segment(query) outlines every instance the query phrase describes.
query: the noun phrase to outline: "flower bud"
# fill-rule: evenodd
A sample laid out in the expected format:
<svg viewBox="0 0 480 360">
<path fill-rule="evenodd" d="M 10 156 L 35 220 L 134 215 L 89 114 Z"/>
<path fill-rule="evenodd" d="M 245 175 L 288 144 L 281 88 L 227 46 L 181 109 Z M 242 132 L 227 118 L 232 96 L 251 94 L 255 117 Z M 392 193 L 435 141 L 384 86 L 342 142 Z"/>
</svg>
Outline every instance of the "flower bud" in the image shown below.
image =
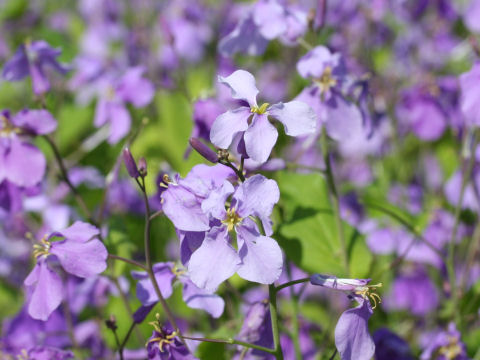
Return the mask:
<svg viewBox="0 0 480 360">
<path fill-rule="evenodd" d="M 144 177 L 147 175 L 147 163 L 144 157 L 142 157 L 139 159 L 138 166 L 138 171 L 139 171 L 141 176 Z"/>
<path fill-rule="evenodd" d="M 110 315 L 110 318 L 105 321 L 106 326 L 113 331 L 116 331 L 118 327 L 116 321 L 116 319 L 114 315 Z"/>
<path fill-rule="evenodd" d="M 197 138 L 192 137 L 189 141 L 191 146 L 201 155 L 207 160 L 213 163 L 217 163 L 219 159 L 217 153 Z"/>
<path fill-rule="evenodd" d="M 135 161 L 129 149 L 124 147 L 123 152 L 123 160 L 126 168 L 129 174 L 132 178 L 136 178 L 140 176 L 140 174 Z"/>
</svg>

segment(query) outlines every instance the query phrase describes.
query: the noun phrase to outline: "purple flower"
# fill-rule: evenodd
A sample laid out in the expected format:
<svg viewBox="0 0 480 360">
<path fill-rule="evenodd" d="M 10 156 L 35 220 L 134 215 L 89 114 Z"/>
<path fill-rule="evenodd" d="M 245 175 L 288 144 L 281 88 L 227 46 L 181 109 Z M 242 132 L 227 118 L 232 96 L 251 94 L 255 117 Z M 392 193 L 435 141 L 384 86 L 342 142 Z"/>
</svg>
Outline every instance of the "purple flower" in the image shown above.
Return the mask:
<svg viewBox="0 0 480 360">
<path fill-rule="evenodd" d="M 29 75 L 32 77 L 33 92 L 37 95 L 47 92 L 50 88 L 50 84 L 48 79 L 45 74 L 46 67 L 50 67 L 61 74 L 65 74 L 68 70 L 66 66 L 59 63 L 56 58 L 61 54 L 61 50 L 52 48 L 47 42 L 41 40 L 32 42 L 28 41 L 21 45 L 19 47 L 14 55 L 4 66 L 2 75 L 6 81 L 17 81 L 22 79 Z"/>
<path fill-rule="evenodd" d="M 188 263 L 188 273 L 192 281 L 199 287 L 210 291 L 216 289 L 220 283 L 227 279 L 237 272 L 239 276 L 247 280 L 264 284 L 271 284 L 280 277 L 283 265 L 283 258 L 281 250 L 276 241 L 268 236 L 273 233 L 270 217 L 274 205 L 279 199 L 279 190 L 275 181 L 268 179 L 261 175 L 255 175 L 244 182 L 235 189 L 231 183 L 226 180 L 220 189 L 212 193 L 201 203 L 201 209 L 217 224 L 206 234 L 202 244 L 192 255 Z M 260 220 L 267 236 L 261 235 L 255 222 L 250 217 L 254 216 Z M 232 246 L 232 239 L 230 235 L 231 231 L 236 231 L 238 251 Z M 229 208 L 225 210 L 225 202 L 230 195 L 232 196 Z"/>
<path fill-rule="evenodd" d="M 460 75 L 461 98 L 460 105 L 461 110 L 468 124 L 472 126 L 480 126 L 480 63 L 475 63 L 469 71 Z"/>
<path fill-rule="evenodd" d="M 243 106 L 220 115 L 213 124 L 210 135 L 210 139 L 214 145 L 224 149 L 228 148 L 237 135 L 242 136 L 242 142 L 245 146 L 244 155 L 257 162 L 264 163 L 268 158 L 277 140 L 278 134 L 277 130 L 269 121 L 269 115 L 284 124 L 286 134 L 292 136 L 300 136 L 314 133 L 316 129 L 316 118 L 313 110 L 306 104 L 299 101 L 294 101 L 272 105 L 265 103 L 260 106 L 257 103 L 256 97 L 259 92 L 255 85 L 255 80 L 252 74 L 244 70 L 238 70 L 227 77 L 219 77 L 219 81 L 230 88 L 233 98 L 247 102 L 249 106 Z"/>
<path fill-rule="evenodd" d="M 55 232 L 43 238 L 40 243 L 35 245 L 34 255 L 37 259 L 37 263 L 24 282 L 28 292 L 28 312 L 34 319 L 46 320 L 50 315 L 60 304 L 64 296 L 64 289 L 60 275 L 51 268 L 57 261 L 62 269 L 68 273 L 83 278 L 87 278 L 100 273 L 106 269 L 107 250 L 101 241 L 95 238 L 99 235 L 99 230 L 90 224 L 77 221 L 71 226 L 60 232 Z M 55 238 L 62 239 L 54 242 Z"/>
<path fill-rule="evenodd" d="M 158 263 L 153 265 L 153 271 L 163 297 L 168 298 L 173 294 L 173 282 L 178 279 L 183 285 L 183 299 L 188 306 L 195 309 L 200 309 L 209 313 L 212 317 L 216 318 L 220 317 L 223 312 L 225 303 L 221 297 L 199 288 L 193 283 L 190 280 L 183 270 L 179 270 L 173 263 Z M 156 304 L 159 300 L 155 291 L 152 283 L 146 272 L 132 271 L 132 277 L 138 281 L 136 289 L 137 295 L 143 306 L 148 308 L 152 305 Z"/>
<path fill-rule="evenodd" d="M 41 181 L 45 172 L 46 161 L 40 150 L 33 145 L 24 140 L 27 135 L 31 136 L 48 134 L 56 129 L 57 123 L 51 114 L 45 110 L 23 110 L 13 117 L 11 117 L 9 111 L 3 111 L 0 115 L 0 182 L 5 179 L 20 187 L 29 187 L 35 185 Z"/>
<path fill-rule="evenodd" d="M 74 355 L 71 351 L 67 351 L 52 347 L 47 347 L 41 346 L 43 347 L 36 347 L 28 351 L 28 360 L 51 360 L 53 359 L 58 360 L 63 360 L 74 359 Z"/>
<path fill-rule="evenodd" d="M 250 8 L 244 13 L 237 25 L 230 33 L 219 42 L 219 52 L 224 56 L 232 56 L 238 52 L 246 53 L 250 55 L 260 55 L 264 52 L 269 41 L 278 38 L 286 45 L 294 45 L 297 39 L 303 35 L 307 29 L 307 14 L 303 11 L 292 6 L 287 6 L 276 0 L 259 0 Z"/>
<path fill-rule="evenodd" d="M 414 358 L 408 345 L 406 341 L 397 335 L 386 328 L 381 328 L 373 333 L 373 337 L 375 344 L 375 360 L 413 360 Z"/>
<path fill-rule="evenodd" d="M 126 135 L 130 129 L 131 123 L 131 118 L 125 103 L 130 103 L 137 108 L 144 107 L 152 101 L 154 94 L 154 85 L 147 79 L 143 78 L 144 69 L 141 67 L 135 67 L 127 70 L 119 80 L 104 79 L 100 84 L 100 95 L 96 106 L 94 124 L 97 128 L 109 123 L 110 126 L 108 142 L 112 144 L 116 143 Z"/>
<path fill-rule="evenodd" d="M 345 291 L 349 293 L 349 297 L 360 303 L 357 307 L 346 310 L 340 317 L 335 329 L 335 343 L 342 360 L 367 360 L 371 359 L 375 351 L 375 345 L 371 336 L 368 330 L 368 321 L 373 312 L 378 302 L 381 302 L 379 295 L 375 293 L 376 288 L 381 287 L 383 284 L 369 285 L 370 279 L 343 279 L 332 276 L 319 274 L 314 274 L 309 278 L 312 284 L 336 290 Z M 370 299 L 374 302 L 373 308 L 370 303 Z"/>
<path fill-rule="evenodd" d="M 460 360 L 468 360 L 469 358 L 466 352 L 466 348 L 461 340 L 460 333 L 456 328 L 454 323 L 450 323 L 447 331 L 441 331 L 425 339 L 424 344 L 425 344 L 424 349 L 420 357 L 421 360 L 447 360 L 451 359 Z"/>
<path fill-rule="evenodd" d="M 422 268 L 418 268 L 414 272 L 400 275 L 394 280 L 390 294 L 385 299 L 385 309 L 398 310 L 402 309 L 407 310 L 414 315 L 423 316 L 432 311 L 438 306 L 438 298 L 437 291 L 434 285 L 431 281 L 426 273 Z"/>
<path fill-rule="evenodd" d="M 173 223 L 178 230 L 190 232 L 204 232 L 210 229 L 209 219 L 202 209 L 201 205 L 203 200 L 207 198 L 211 192 L 220 188 L 227 177 L 234 175 L 233 171 L 225 166 L 219 164 L 211 167 L 206 165 L 201 164 L 194 167 L 183 180 L 177 175 L 174 180 L 169 180 L 168 189 L 162 192 L 162 208 L 166 215 Z"/>
<path fill-rule="evenodd" d="M 469 5 L 466 9 L 466 10 L 463 16 L 465 24 L 469 29 L 471 31 L 476 33 L 480 33 L 480 24 L 478 20 L 480 16 L 480 1 L 478 0 L 470 0 Z"/>
<path fill-rule="evenodd" d="M 159 317 L 157 313 L 157 321 L 149 323 L 155 328 L 147 344 L 148 360 L 195 360 L 196 358 L 192 355 L 179 338 L 176 332 L 172 330 L 169 326 L 162 326 L 158 320 Z"/>
</svg>

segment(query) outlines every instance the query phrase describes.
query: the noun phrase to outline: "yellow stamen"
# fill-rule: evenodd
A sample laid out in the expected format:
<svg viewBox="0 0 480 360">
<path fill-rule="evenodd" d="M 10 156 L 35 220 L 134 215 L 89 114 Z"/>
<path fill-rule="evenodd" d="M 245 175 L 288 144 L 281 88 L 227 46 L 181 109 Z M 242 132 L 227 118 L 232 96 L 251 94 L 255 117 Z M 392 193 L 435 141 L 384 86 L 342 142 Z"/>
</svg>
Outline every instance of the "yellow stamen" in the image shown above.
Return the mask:
<svg viewBox="0 0 480 360">
<path fill-rule="evenodd" d="M 370 299 L 372 300 L 373 304 L 372 309 L 376 309 L 378 303 L 379 305 L 382 301 L 381 298 L 375 291 L 379 288 L 383 286 L 382 282 L 377 284 L 373 285 L 368 285 L 360 288 L 355 291 L 355 294 L 360 295 L 365 299 L 371 298 Z"/>
<path fill-rule="evenodd" d="M 458 356 L 462 354 L 463 350 L 456 337 L 449 337 L 449 344 L 444 346 L 440 347 L 438 353 L 439 355 L 443 355 L 446 359 L 451 360 L 455 359 Z"/>
<path fill-rule="evenodd" d="M 186 271 L 187 270 L 181 269 L 175 264 L 172 270 L 173 274 L 178 277 L 186 273 Z"/>
<path fill-rule="evenodd" d="M 50 254 L 51 243 L 47 240 L 48 235 L 46 235 L 40 240 L 40 244 L 34 244 L 33 246 L 34 250 L 33 252 L 33 256 L 37 259 L 42 256 L 49 256 Z"/>
<path fill-rule="evenodd" d="M 261 107 L 255 106 L 251 107 L 250 112 L 252 113 L 256 113 L 260 115 L 265 113 L 267 109 L 270 104 L 269 103 L 265 103 L 260 106 Z"/>
<path fill-rule="evenodd" d="M 331 87 L 333 87 L 337 85 L 337 81 L 332 75 L 332 69 L 330 66 L 326 66 L 320 78 L 319 78 L 313 81 L 319 86 L 321 93 L 322 97 L 323 96 L 329 91 Z"/>
<path fill-rule="evenodd" d="M 243 219 L 236 213 L 235 208 L 229 208 L 227 211 L 226 218 L 221 222 L 226 225 L 227 225 L 227 229 L 230 233 L 235 227 L 235 226 L 241 223 Z"/>
</svg>

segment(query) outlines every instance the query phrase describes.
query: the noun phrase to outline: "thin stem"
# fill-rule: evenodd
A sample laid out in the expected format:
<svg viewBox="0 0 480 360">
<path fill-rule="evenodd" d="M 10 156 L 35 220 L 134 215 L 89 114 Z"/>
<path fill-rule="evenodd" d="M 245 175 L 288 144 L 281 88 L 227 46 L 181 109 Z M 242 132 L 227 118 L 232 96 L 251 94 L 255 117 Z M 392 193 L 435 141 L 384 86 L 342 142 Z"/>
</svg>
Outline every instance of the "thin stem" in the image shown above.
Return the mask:
<svg viewBox="0 0 480 360">
<path fill-rule="evenodd" d="M 134 260 L 133 260 L 116 255 L 110 254 L 108 254 L 108 258 L 114 260 L 122 261 L 123 262 L 133 265 L 142 269 L 145 271 L 147 271 L 147 267 L 140 263 Z"/>
<path fill-rule="evenodd" d="M 275 354 L 275 350 L 265 347 L 233 339 L 213 339 L 197 337 L 185 336 L 184 334 L 183 338 L 186 339 L 197 341 L 216 343 L 231 344 L 238 345 L 266 352 L 271 354 Z"/>
<path fill-rule="evenodd" d="M 151 257 L 150 247 L 151 229 L 151 219 L 150 221 L 151 214 L 148 197 L 146 191 L 145 184 L 145 180 L 142 176 L 141 181 L 136 180 L 142 190 L 145 206 L 145 222 L 144 241 L 146 264 L 146 269 L 150 279 L 152 283 L 156 294 L 166 314 L 167 318 L 178 334 L 185 346 L 187 346 L 184 340 L 180 330 L 173 315 L 173 314 L 169 308 L 167 303 L 161 292 L 153 270 L 153 265 Z"/>
<path fill-rule="evenodd" d="M 47 135 L 43 135 L 43 137 L 47 142 L 52 150 L 62 176 L 64 180 L 74 196 L 77 202 L 87 218 L 95 225 L 98 227 L 96 222 L 93 218 L 92 215 L 83 199 L 80 195 L 78 191 L 71 181 L 68 175 L 68 172 L 66 168 L 61 155 L 58 148 L 55 143 L 54 140 Z"/>
<path fill-rule="evenodd" d="M 163 215 L 163 211 L 161 210 L 159 210 L 157 211 L 152 214 L 151 215 L 149 219 L 151 221 L 155 218 L 159 216 Z"/>
<path fill-rule="evenodd" d="M 67 327 L 67 331 L 70 339 L 71 340 L 73 349 L 78 349 L 78 344 L 75 337 L 74 330 L 73 318 L 71 313 L 70 308 L 68 301 L 68 299 L 66 299 L 62 304 L 62 306 L 64 314 Z"/>
<path fill-rule="evenodd" d="M 333 360 L 335 357 L 337 353 L 337 349 L 335 349 L 334 353 L 332 355 L 329 359 L 329 360 Z"/>
<path fill-rule="evenodd" d="M 475 162 L 475 156 L 474 152 L 476 148 L 477 140 L 477 133 L 474 131 L 472 139 L 472 146 L 470 150 L 468 148 L 469 154 L 469 160 L 467 164 L 464 164 L 464 168 L 462 174 L 462 181 L 459 198 L 455 210 L 455 220 L 450 239 L 448 248 L 447 269 L 449 280 L 451 297 L 453 301 L 455 311 L 453 311 L 453 315 L 458 325 L 460 325 L 461 320 L 460 313 L 457 311 L 458 307 L 458 302 L 455 267 L 455 245 L 458 229 L 460 222 L 460 217 L 465 191 L 470 179 L 470 175 L 472 172 Z"/>
<path fill-rule="evenodd" d="M 123 352 L 124 347 L 125 349 L 126 344 L 134 329 L 136 324 L 137 323 L 133 322 L 132 323 L 129 328 L 126 335 L 125 336 L 121 344 L 120 345 L 119 350 L 119 354 L 121 350 Z"/>
<path fill-rule="evenodd" d="M 110 328 L 114 336 L 114 337 L 117 347 L 119 354 L 119 356 L 120 360 L 123 360 L 124 358 L 123 353 L 123 349 L 120 342 L 117 332 L 115 328 Z"/>
<path fill-rule="evenodd" d="M 297 39 L 297 43 L 302 46 L 302 47 L 308 51 L 312 50 L 313 48 L 314 47 L 305 40 L 305 39 L 300 37 L 300 38 Z"/>
<path fill-rule="evenodd" d="M 339 202 L 339 198 L 337 190 L 331 163 L 328 147 L 326 131 L 322 131 L 321 140 L 322 150 L 326 167 L 326 171 L 327 183 L 328 187 L 334 215 L 336 225 L 341 247 L 341 251 L 342 259 L 345 272 L 348 277 L 350 273 L 348 255 L 347 250 L 347 246 L 344 233 L 340 211 Z"/>
<path fill-rule="evenodd" d="M 280 344 L 279 328 L 278 321 L 277 307 L 276 298 L 277 291 L 276 290 L 275 285 L 271 284 L 269 286 L 269 304 L 271 320 L 271 324 L 272 328 L 274 344 L 274 355 L 277 360 L 283 360 L 283 353 Z"/>
<path fill-rule="evenodd" d="M 297 284 L 304 283 L 310 281 L 310 279 L 308 276 L 307 278 L 303 278 L 295 280 L 293 280 L 278 286 L 275 289 L 275 291 L 278 292 L 287 287 L 289 287 Z"/>
<path fill-rule="evenodd" d="M 382 206 L 378 204 L 368 203 L 363 202 L 367 207 L 376 209 L 396 220 L 406 228 L 411 233 L 415 236 L 415 238 L 421 241 L 426 245 L 433 251 L 441 258 L 445 261 L 444 254 L 443 256 L 442 252 L 433 245 L 424 237 L 418 232 L 416 228 L 407 221 L 397 214 L 389 209 Z"/>
<path fill-rule="evenodd" d="M 220 161 L 220 163 L 232 169 L 240 180 L 240 181 L 244 182 L 245 181 L 245 177 L 243 174 L 243 172 L 238 169 L 229 161 Z"/>
<path fill-rule="evenodd" d="M 295 295 L 294 288 L 290 286 L 290 293 L 292 301 L 293 314 L 292 318 L 293 334 L 293 340 L 296 358 L 297 359 L 301 359 L 302 357 L 301 349 L 299 339 L 299 321 L 298 316 L 299 312 L 298 297 L 296 293 Z"/>
</svg>

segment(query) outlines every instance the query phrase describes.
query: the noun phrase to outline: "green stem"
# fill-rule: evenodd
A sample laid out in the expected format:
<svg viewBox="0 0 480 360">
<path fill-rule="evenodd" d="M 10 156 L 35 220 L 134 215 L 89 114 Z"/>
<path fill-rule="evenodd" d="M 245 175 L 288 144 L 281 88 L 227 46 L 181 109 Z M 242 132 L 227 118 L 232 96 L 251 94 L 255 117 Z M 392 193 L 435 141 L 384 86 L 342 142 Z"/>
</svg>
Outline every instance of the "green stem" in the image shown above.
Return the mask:
<svg viewBox="0 0 480 360">
<path fill-rule="evenodd" d="M 271 284 L 269 286 L 269 304 L 272 328 L 274 344 L 274 350 L 273 354 L 277 360 L 283 360 L 283 354 L 282 349 L 280 345 L 280 339 L 278 321 L 277 305 L 276 298 L 277 291 L 276 290 L 275 285 Z"/>
<path fill-rule="evenodd" d="M 343 229 L 339 203 L 339 198 L 337 190 L 329 154 L 328 147 L 326 131 L 322 131 L 321 139 L 322 151 L 324 157 L 324 161 L 326 166 L 326 174 L 328 187 L 336 225 L 341 247 L 341 252 L 344 269 L 348 277 L 350 275 L 349 262 L 347 250 L 347 246 Z"/>
<path fill-rule="evenodd" d="M 451 296 L 453 303 L 453 316 L 457 324 L 460 326 L 461 318 L 458 308 L 458 298 L 456 282 L 455 261 L 455 245 L 458 229 L 460 222 L 460 218 L 464 196 L 467 185 L 469 183 L 471 174 L 475 163 L 475 152 L 477 141 L 477 133 L 474 131 L 472 141 L 472 146 L 469 150 L 469 160 L 467 164 L 464 164 L 464 168 L 462 172 L 462 181 L 459 198 L 455 210 L 455 220 L 450 239 L 448 248 L 447 269 L 449 279 Z M 468 136 L 466 140 L 468 142 Z"/>
<path fill-rule="evenodd" d="M 151 282 L 152 282 L 154 289 L 159 301 L 162 306 L 169 321 L 181 339 L 183 343 L 187 346 L 184 340 L 180 330 L 173 314 L 169 308 L 167 303 L 161 292 L 153 270 L 153 265 L 151 257 L 150 245 L 151 231 L 151 212 L 148 197 L 146 191 L 145 180 L 142 176 L 141 181 L 136 180 L 143 194 L 144 201 L 145 205 L 145 219 L 144 242 L 145 253 L 146 263 L 146 269 Z"/>
<path fill-rule="evenodd" d="M 241 341 L 233 339 L 214 339 L 198 337 L 184 336 L 186 335 L 182 336 L 186 339 L 197 341 L 206 342 L 216 343 L 231 344 L 237 345 L 262 351 L 272 354 L 276 352 L 272 349 L 265 347 L 246 342 Z"/>
<path fill-rule="evenodd" d="M 123 262 L 133 265 L 142 269 L 145 271 L 147 271 L 147 267 L 140 263 L 136 261 L 126 258 L 117 255 L 109 254 L 108 253 L 108 258 L 114 260 L 122 261 Z"/>
<path fill-rule="evenodd" d="M 235 173 L 241 182 L 244 182 L 245 180 L 245 176 L 244 176 L 242 171 L 241 171 L 237 168 L 229 161 L 220 161 L 220 163 L 232 169 Z"/>
<path fill-rule="evenodd" d="M 303 278 L 295 280 L 293 280 L 278 286 L 275 289 L 275 291 L 278 292 L 287 287 L 289 287 L 297 284 L 304 283 L 310 281 L 310 279 L 308 276 L 307 278 Z"/>
</svg>

